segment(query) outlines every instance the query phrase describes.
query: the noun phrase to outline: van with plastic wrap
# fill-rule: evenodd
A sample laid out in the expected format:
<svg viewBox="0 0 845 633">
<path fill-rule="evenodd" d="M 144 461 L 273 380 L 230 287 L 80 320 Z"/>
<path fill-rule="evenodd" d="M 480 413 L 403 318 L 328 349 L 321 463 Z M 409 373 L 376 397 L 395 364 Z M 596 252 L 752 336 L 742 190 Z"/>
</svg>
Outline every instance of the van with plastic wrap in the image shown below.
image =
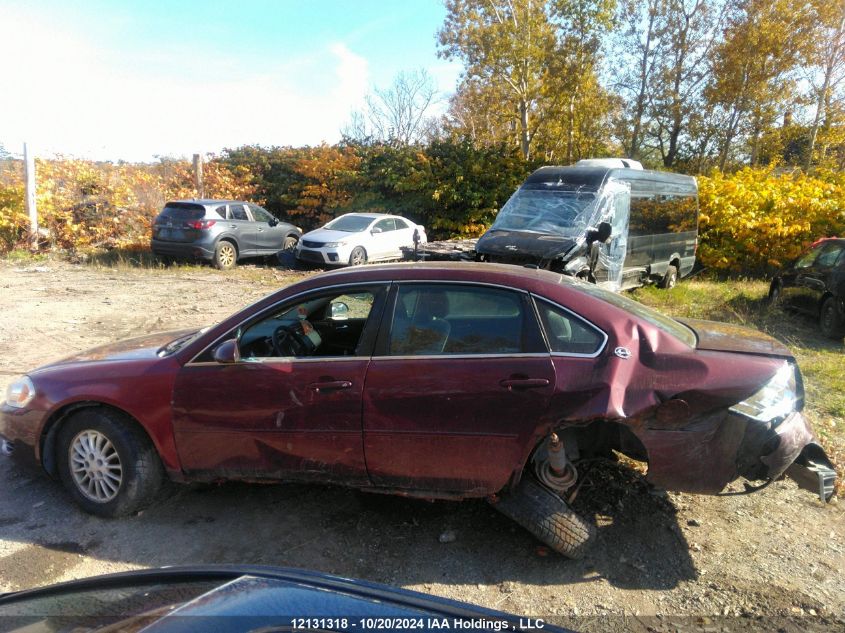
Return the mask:
<svg viewBox="0 0 845 633">
<path fill-rule="evenodd" d="M 480 261 L 534 265 L 594 282 L 614 290 L 622 290 L 654 282 L 669 289 L 693 270 L 697 240 L 698 210 L 697 184 L 693 177 L 665 172 L 644 170 L 639 162 L 626 159 L 591 159 L 568 167 L 548 166 L 534 171 L 501 209 L 491 227 L 476 243 L 476 258 Z"/>
</svg>

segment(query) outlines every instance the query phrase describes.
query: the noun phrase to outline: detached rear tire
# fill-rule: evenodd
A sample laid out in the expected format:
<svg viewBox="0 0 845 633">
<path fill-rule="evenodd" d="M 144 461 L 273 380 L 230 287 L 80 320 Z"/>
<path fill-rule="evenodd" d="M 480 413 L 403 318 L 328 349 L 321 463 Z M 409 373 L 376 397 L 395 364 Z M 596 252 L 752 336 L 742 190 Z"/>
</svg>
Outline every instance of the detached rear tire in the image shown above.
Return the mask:
<svg viewBox="0 0 845 633">
<path fill-rule="evenodd" d="M 58 434 L 56 450 L 60 478 L 75 502 L 87 512 L 98 516 L 110 518 L 124 516 L 140 509 L 152 502 L 164 482 L 164 471 L 156 449 L 146 435 L 127 417 L 119 412 L 103 408 L 83 409 L 72 415 L 63 425 Z"/>
<path fill-rule="evenodd" d="M 595 536 L 596 527 L 576 513 L 557 495 L 537 482 L 534 478 L 526 474 L 515 489 L 492 504 L 495 509 L 521 525 L 530 532 L 539 540 L 557 552 L 571 559 L 578 559 L 582 557 Z"/>
</svg>

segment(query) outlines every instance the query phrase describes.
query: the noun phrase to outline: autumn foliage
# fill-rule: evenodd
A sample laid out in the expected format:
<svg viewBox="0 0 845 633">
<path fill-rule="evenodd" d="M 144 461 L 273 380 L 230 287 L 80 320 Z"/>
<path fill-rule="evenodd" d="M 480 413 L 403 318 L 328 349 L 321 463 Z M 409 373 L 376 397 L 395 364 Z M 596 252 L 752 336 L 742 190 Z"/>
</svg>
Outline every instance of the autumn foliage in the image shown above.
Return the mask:
<svg viewBox="0 0 845 633">
<path fill-rule="evenodd" d="M 806 175 L 799 172 L 778 174 L 768 170 L 747 168 L 729 176 L 716 171 L 708 177 L 698 177 L 701 207 L 698 256 L 702 264 L 711 269 L 733 273 L 763 273 L 783 265 L 794 259 L 818 237 L 845 235 L 845 178 L 841 173 L 823 172 L 813 175 Z"/>
<path fill-rule="evenodd" d="M 309 230 L 351 210 L 397 213 L 425 225 L 431 238 L 477 237 L 491 224 L 497 212 L 533 168 L 513 148 L 474 146 L 467 142 L 435 141 L 426 146 L 348 145 L 289 148 L 242 147 L 211 158 L 204 165 L 205 196 L 244 199 L 263 205 L 276 215 Z M 821 171 L 811 174 L 747 168 L 730 175 L 718 171 L 698 178 L 701 208 L 698 257 L 706 268 L 726 273 L 763 274 L 791 260 L 819 236 L 845 235 L 845 175 Z M 151 222 L 166 200 L 196 197 L 190 162 L 167 160 L 152 164 L 100 163 L 68 159 L 37 160 L 39 219 L 46 232 L 42 245 L 67 250 L 92 248 L 147 248 Z M 20 164 L 9 160 L 0 170 L 0 252 L 24 243 L 28 233 L 28 220 L 24 207 L 23 175 Z"/>
</svg>

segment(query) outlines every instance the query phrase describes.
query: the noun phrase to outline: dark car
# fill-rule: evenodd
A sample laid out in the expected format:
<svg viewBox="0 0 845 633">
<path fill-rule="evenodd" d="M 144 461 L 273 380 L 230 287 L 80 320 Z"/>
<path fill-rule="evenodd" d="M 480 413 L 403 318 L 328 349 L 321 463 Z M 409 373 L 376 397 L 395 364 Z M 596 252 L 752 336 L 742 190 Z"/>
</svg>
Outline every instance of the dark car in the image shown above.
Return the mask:
<svg viewBox="0 0 845 633">
<path fill-rule="evenodd" d="M 152 228 L 151 251 L 161 259 L 181 259 L 208 260 L 220 269 L 233 268 L 238 260 L 249 257 L 277 255 L 284 251 L 293 251 L 301 235 L 301 230 L 290 223 L 282 222 L 261 207 L 247 202 L 228 200 L 181 200 L 168 202 L 154 221 Z"/>
<path fill-rule="evenodd" d="M 0 620 L 5 631 L 143 631 L 151 633 L 175 633 L 201 631 L 232 633 L 283 631 L 439 631 L 466 630 L 519 631 L 541 630 L 562 633 L 566 631 L 541 619 L 522 617 L 451 600 L 373 583 L 302 570 L 256 566 L 205 566 L 143 570 L 83 579 L 0 596 Z"/>
<path fill-rule="evenodd" d="M 845 239 L 825 238 L 816 242 L 792 264 L 776 274 L 770 285 L 769 297 L 772 302 L 781 302 L 785 305 L 818 319 L 822 333 L 829 338 L 842 339 L 845 334 Z"/>
<path fill-rule="evenodd" d="M 103 516 L 124 515 L 150 503 L 163 481 L 290 480 L 329 482 L 373 491 L 442 499 L 485 497 L 561 553 L 579 556 L 595 528 L 568 508 L 562 497 L 578 481 L 577 460 L 611 455 L 613 449 L 648 463 L 648 481 L 668 489 L 713 494 L 738 477 L 769 482 L 787 473 L 826 500 L 833 494 L 834 470 L 801 413 L 804 396 L 800 372 L 788 348 L 755 330 L 711 322 L 670 319 L 626 297 L 551 272 L 496 264 L 407 263 L 350 269 L 316 275 L 279 291 L 214 326 L 199 331 L 153 335 L 97 348 L 40 368 L 12 383 L 0 419 L 5 452 L 39 462 L 85 510 Z"/>
</svg>

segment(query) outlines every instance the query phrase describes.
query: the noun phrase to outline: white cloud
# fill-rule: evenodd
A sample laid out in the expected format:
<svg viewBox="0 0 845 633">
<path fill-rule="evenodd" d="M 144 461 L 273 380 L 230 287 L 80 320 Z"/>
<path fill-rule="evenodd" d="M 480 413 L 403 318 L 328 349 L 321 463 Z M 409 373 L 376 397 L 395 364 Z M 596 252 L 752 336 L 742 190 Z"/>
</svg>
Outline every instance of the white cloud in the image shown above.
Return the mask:
<svg viewBox="0 0 845 633">
<path fill-rule="evenodd" d="M 186 155 L 252 143 L 267 145 L 303 145 L 337 141 L 351 110 L 361 106 L 369 85 L 369 62 L 338 41 L 315 47 L 312 55 L 244 69 L 233 65 L 230 59 L 209 54 L 198 58 L 176 48 L 136 54 L 96 46 L 94 42 L 26 14 L 8 15 L 0 24 L 0 40 L 7 51 L 21 52 L 18 64 L 4 65 L 4 97 L 0 102 L 0 141 L 11 151 L 18 152 L 23 141 L 31 142 L 37 151 L 103 159 L 151 160 L 155 154 Z"/>
</svg>

